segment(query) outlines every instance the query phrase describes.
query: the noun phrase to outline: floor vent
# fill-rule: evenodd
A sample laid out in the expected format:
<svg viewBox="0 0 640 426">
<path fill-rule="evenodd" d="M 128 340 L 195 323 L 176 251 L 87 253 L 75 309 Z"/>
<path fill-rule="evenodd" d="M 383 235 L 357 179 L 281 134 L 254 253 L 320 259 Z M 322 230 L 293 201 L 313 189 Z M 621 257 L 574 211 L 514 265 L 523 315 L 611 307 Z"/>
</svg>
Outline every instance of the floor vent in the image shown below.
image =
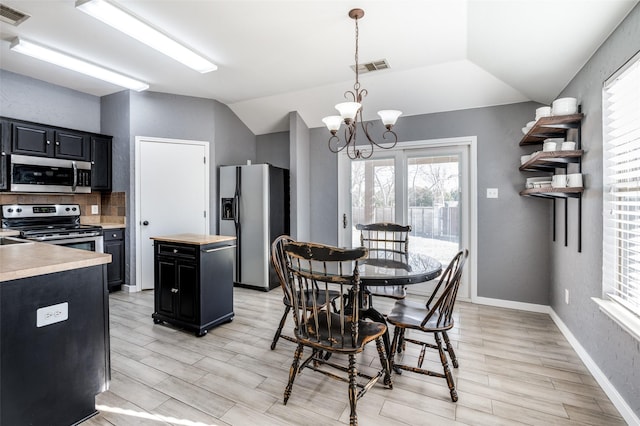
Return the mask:
<svg viewBox="0 0 640 426">
<path fill-rule="evenodd" d="M 378 71 L 390 68 L 390 67 L 386 59 L 382 59 L 374 61 L 367 63 L 359 64 L 358 71 L 360 73 L 365 73 L 369 72 Z M 350 67 L 355 71 L 355 64 Z"/>
<path fill-rule="evenodd" d="M 20 24 L 31 16 L 17 10 L 3 4 L 0 4 L 0 21 L 8 23 L 12 25 L 16 26 Z"/>
</svg>

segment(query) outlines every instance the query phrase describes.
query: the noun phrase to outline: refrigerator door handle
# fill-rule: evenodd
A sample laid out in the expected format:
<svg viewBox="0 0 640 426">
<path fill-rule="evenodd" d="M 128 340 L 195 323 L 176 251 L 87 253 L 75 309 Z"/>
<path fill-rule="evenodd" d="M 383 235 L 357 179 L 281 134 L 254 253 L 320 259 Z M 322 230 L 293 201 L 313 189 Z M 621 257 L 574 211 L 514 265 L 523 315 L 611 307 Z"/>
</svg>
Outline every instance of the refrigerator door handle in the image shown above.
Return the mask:
<svg viewBox="0 0 640 426">
<path fill-rule="evenodd" d="M 237 193 L 234 195 L 233 202 L 234 216 L 233 216 L 236 226 L 239 225 L 240 221 L 239 196 Z"/>
</svg>

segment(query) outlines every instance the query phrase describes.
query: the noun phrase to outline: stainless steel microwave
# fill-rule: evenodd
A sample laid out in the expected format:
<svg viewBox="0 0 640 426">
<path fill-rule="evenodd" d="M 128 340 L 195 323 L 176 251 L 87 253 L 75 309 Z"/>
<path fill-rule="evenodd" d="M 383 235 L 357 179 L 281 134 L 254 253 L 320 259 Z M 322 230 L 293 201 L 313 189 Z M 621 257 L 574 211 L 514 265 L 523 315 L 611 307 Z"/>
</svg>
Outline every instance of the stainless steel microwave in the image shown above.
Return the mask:
<svg viewBox="0 0 640 426">
<path fill-rule="evenodd" d="M 68 193 L 91 193 L 91 162 L 61 159 L 21 155 L 10 155 L 10 190 L 14 192 L 45 192 Z"/>
</svg>

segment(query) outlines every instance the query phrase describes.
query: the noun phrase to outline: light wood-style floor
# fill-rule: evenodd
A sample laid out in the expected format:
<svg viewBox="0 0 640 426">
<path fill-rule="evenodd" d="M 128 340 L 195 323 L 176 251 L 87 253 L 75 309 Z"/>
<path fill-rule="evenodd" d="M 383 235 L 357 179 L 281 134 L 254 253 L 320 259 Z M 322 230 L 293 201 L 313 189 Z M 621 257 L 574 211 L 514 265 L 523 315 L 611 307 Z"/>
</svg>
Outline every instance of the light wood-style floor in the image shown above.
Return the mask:
<svg viewBox="0 0 640 426">
<path fill-rule="evenodd" d="M 335 425 L 348 424 L 347 384 L 307 370 L 297 378 L 288 404 L 284 407 L 282 399 L 294 350 L 293 343 L 281 339 L 275 351 L 269 349 L 273 334 L 283 310 L 280 288 L 265 292 L 235 288 L 235 320 L 211 330 L 203 338 L 165 325 L 154 325 L 151 316 L 153 309 L 153 292 L 113 293 L 110 298 L 112 380 L 110 390 L 99 395 L 96 400 L 100 414 L 85 422 L 83 426 L 104 425 Z M 394 388 L 390 390 L 377 383 L 358 403 L 359 425 L 621 425 L 625 423 L 548 315 L 457 302 L 457 326 L 449 334 L 455 346 L 461 366 L 454 371 L 459 397 L 458 403 L 451 402 L 445 380 L 407 372 L 393 376 Z M 374 344 L 359 359 L 361 369 L 379 362 Z M 388 300 L 376 299 L 376 307 L 383 312 L 391 306 Z M 440 369 L 436 355 L 424 362 Z M 405 357 L 417 355 L 409 346 Z"/>
</svg>

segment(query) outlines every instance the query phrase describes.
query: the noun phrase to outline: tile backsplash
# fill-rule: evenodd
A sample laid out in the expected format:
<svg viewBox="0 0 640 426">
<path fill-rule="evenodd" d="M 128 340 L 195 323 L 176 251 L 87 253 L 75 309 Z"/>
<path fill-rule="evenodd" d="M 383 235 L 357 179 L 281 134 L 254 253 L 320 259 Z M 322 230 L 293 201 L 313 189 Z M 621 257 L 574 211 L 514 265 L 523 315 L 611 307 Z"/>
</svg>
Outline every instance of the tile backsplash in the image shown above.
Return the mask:
<svg viewBox="0 0 640 426">
<path fill-rule="evenodd" d="M 124 192 L 103 193 L 96 192 L 89 194 L 43 194 L 21 193 L 0 193 L 0 204 L 80 204 L 81 220 L 84 223 L 98 223 L 102 222 L 119 223 L 125 223 L 126 207 L 126 197 Z M 99 214 L 95 215 L 91 214 L 91 205 L 99 205 Z"/>
</svg>

